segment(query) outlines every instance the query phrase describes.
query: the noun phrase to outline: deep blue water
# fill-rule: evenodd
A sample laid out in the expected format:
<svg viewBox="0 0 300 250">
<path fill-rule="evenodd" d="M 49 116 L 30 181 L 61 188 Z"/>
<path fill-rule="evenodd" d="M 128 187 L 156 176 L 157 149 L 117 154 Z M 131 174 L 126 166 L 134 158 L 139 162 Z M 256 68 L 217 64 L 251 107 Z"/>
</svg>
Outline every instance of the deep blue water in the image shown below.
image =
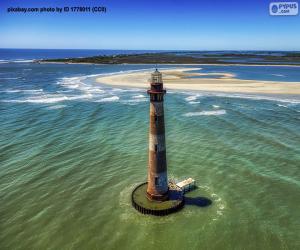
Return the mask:
<svg viewBox="0 0 300 250">
<path fill-rule="evenodd" d="M 7 61 L 7 60 L 14 61 L 20 61 L 38 59 L 49 59 L 64 58 L 85 57 L 103 55 L 131 54 L 135 54 L 153 52 L 159 52 L 159 50 L 153 51 L 155 50 L 100 50 L 78 49 L 0 49 L 0 64 L 2 60 Z"/>
</svg>

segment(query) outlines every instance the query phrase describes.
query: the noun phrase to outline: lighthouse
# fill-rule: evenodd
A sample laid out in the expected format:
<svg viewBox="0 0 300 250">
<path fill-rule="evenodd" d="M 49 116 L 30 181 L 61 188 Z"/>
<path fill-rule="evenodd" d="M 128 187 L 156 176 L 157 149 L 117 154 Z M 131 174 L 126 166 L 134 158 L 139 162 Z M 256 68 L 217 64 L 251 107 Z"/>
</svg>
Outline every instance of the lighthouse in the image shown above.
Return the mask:
<svg viewBox="0 0 300 250">
<path fill-rule="evenodd" d="M 151 74 L 150 83 L 150 88 L 147 92 L 150 97 L 150 118 L 149 135 L 148 176 L 147 195 L 149 199 L 161 201 L 168 199 L 168 186 L 167 169 L 166 150 L 165 135 L 164 112 L 164 95 L 166 94 L 166 90 L 163 87 L 162 75 L 157 69 Z"/>
<path fill-rule="evenodd" d="M 167 93 L 163 86 L 162 73 L 156 69 L 151 75 L 150 82 L 150 87 L 147 91 L 150 97 L 149 142 L 147 176 L 147 182 L 142 183 L 134 188 L 131 195 L 132 204 L 135 209 L 144 214 L 147 214 L 159 216 L 163 216 L 180 210 L 184 205 L 184 196 L 182 190 L 175 185 L 177 184 L 168 181 L 166 153 L 165 131 L 164 116 L 164 95 Z"/>
</svg>

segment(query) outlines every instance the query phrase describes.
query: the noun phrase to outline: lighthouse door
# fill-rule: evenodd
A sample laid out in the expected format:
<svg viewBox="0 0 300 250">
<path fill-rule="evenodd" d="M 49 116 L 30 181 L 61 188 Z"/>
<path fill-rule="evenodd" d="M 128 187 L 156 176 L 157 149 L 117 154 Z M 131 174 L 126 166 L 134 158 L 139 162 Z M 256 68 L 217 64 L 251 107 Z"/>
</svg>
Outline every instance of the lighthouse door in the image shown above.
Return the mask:
<svg viewBox="0 0 300 250">
<path fill-rule="evenodd" d="M 157 177 L 155 177 L 155 186 L 158 186 L 159 184 L 159 178 Z"/>
</svg>

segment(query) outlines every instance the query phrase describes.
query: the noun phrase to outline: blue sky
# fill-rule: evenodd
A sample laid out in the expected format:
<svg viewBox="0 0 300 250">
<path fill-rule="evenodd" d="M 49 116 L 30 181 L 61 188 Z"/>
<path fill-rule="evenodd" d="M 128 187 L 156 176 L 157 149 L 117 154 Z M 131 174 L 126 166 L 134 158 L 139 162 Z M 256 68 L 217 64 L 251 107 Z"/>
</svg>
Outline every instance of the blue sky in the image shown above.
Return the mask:
<svg viewBox="0 0 300 250">
<path fill-rule="evenodd" d="M 238 1 L 203 0 L 84 0 L 0 0 L 0 48 L 27 48 L 114 49 L 121 49 L 204 50 L 300 50 L 300 16 L 270 16 L 268 8 L 271 1 L 265 0 Z M 7 7 L 34 7 L 95 6 L 107 6 L 108 13 L 104 14 L 86 13 L 48 13 L 7 13 Z"/>
</svg>

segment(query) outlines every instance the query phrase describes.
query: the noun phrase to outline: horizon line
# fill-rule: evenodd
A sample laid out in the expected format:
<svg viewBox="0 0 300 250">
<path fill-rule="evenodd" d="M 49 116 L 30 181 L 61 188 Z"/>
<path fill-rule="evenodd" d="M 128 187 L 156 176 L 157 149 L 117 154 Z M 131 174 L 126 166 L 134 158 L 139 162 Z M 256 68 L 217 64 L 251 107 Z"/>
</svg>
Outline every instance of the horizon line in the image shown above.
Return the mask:
<svg viewBox="0 0 300 250">
<path fill-rule="evenodd" d="M 197 51 L 208 52 L 227 51 L 265 51 L 284 52 L 300 52 L 300 50 L 279 50 L 259 49 L 217 49 L 213 50 L 209 49 L 168 49 L 170 50 L 164 49 L 118 49 L 120 48 L 116 49 L 110 48 L 111 49 L 103 48 L 104 49 L 94 48 L 89 49 L 85 48 L 14 48 L 0 47 L 0 49 L 13 49 L 32 50 L 108 50 L 133 51 Z"/>
</svg>

